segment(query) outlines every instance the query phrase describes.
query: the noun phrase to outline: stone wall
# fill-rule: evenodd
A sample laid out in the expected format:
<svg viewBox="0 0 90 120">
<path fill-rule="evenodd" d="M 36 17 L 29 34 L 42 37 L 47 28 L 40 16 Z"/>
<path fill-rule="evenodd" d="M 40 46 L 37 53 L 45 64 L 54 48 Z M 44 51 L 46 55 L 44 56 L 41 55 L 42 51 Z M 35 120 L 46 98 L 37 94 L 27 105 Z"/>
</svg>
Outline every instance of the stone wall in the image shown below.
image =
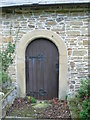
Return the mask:
<svg viewBox="0 0 90 120">
<path fill-rule="evenodd" d="M 89 22 L 88 18 L 89 10 L 87 5 L 56 5 L 54 6 L 35 6 L 27 7 L 29 6 L 23 7 L 19 7 L 3 8 L 2 11 L 2 18 L 0 18 L 1 19 L 0 26 L 2 26 L 2 28 L 0 31 L 0 39 L 2 36 L 2 44 L 0 43 L 1 46 L 3 44 L 2 50 L 3 49 L 4 49 L 8 42 L 9 41 L 13 41 L 17 40 L 16 46 L 20 40 L 23 36 L 24 35 L 30 31 L 37 29 L 43 29 L 53 31 L 61 37 L 65 43 L 67 48 L 68 56 L 67 60 L 68 62 L 68 87 L 69 93 L 78 89 L 80 85 L 80 82 L 81 78 L 84 78 L 88 76 L 88 20 Z M 16 60 L 16 56 L 15 54 L 14 64 L 9 67 L 8 72 L 14 81 L 18 80 L 16 79 L 16 74 L 17 76 L 16 67 L 17 62 Z"/>
<path fill-rule="evenodd" d="M 3 99 L 0 99 L 1 104 L 1 108 L 2 114 L 0 114 L 1 115 L 0 118 L 2 118 L 6 116 L 6 112 L 7 108 L 11 106 L 12 105 L 14 101 L 17 96 L 17 88 L 16 87 L 12 88 L 6 95 L 3 95 L 5 96 L 1 98 Z"/>
</svg>

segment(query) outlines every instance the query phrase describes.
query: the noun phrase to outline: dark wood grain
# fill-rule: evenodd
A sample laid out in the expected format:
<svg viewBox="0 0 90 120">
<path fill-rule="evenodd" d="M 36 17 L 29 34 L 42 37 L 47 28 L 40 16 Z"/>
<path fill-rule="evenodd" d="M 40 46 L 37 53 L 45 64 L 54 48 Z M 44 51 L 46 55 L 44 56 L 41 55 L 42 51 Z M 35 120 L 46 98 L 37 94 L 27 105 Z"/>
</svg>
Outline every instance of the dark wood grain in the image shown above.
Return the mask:
<svg viewBox="0 0 90 120">
<path fill-rule="evenodd" d="M 59 60 L 59 54 L 57 48 L 54 44 L 55 43 L 53 43 L 46 39 L 40 38 L 35 40 L 29 44 L 26 50 L 26 93 L 27 95 L 31 95 L 38 99 L 51 99 L 55 97 L 58 97 L 58 71 L 59 65 L 58 67 L 59 63 L 58 64 Z M 42 95 L 39 91 L 41 90 L 43 94 Z"/>
</svg>

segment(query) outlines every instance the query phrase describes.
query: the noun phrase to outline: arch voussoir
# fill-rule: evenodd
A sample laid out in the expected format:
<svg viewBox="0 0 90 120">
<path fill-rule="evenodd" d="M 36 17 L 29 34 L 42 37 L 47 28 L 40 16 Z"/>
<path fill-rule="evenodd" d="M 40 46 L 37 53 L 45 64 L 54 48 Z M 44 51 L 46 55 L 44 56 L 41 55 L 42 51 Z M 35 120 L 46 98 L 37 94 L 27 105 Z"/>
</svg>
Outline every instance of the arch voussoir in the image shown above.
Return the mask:
<svg viewBox="0 0 90 120">
<path fill-rule="evenodd" d="M 25 35 L 22 38 L 18 44 L 16 51 L 17 51 L 17 78 L 18 88 L 18 92 L 19 96 L 24 97 L 26 94 L 26 82 L 25 67 L 25 52 L 27 47 L 30 42 L 38 38 L 45 38 L 53 42 L 56 46 L 58 50 L 59 54 L 59 89 L 58 93 L 59 99 L 65 99 L 66 95 L 67 87 L 67 50 L 64 42 L 60 37 L 60 36 L 53 32 L 48 30 L 35 30 L 31 32 L 29 32 Z"/>
</svg>

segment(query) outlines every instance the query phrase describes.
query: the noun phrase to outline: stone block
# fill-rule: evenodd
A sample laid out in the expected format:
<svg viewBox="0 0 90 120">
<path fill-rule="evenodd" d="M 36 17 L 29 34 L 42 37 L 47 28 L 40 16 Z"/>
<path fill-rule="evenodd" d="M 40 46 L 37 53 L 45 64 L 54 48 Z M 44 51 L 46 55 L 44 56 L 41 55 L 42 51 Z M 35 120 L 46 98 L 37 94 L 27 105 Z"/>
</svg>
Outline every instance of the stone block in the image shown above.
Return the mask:
<svg viewBox="0 0 90 120">
<path fill-rule="evenodd" d="M 64 18 L 62 16 L 57 18 L 56 19 L 57 22 L 61 22 Z"/>
<path fill-rule="evenodd" d="M 11 22 L 7 21 L 3 23 L 5 24 L 3 25 L 6 25 L 11 24 L 9 23 Z"/>
<path fill-rule="evenodd" d="M 7 43 L 7 38 L 6 37 L 2 37 L 2 41 L 3 43 Z"/>
<path fill-rule="evenodd" d="M 72 84 L 75 84 L 75 81 L 71 81 Z"/>
<path fill-rule="evenodd" d="M 81 35 L 83 36 L 87 35 L 86 36 L 88 35 L 88 30 L 83 30 L 82 32 L 81 30 Z"/>
<path fill-rule="evenodd" d="M 66 30 L 68 31 L 66 32 L 68 36 L 80 36 L 80 31 L 70 31 Z"/>
<path fill-rule="evenodd" d="M 69 23 L 72 25 L 77 25 L 75 26 L 79 25 L 79 26 L 83 25 L 83 22 L 77 21 L 73 21 Z"/>
<path fill-rule="evenodd" d="M 71 84 L 70 87 L 70 89 L 74 89 L 74 85 Z"/>
<path fill-rule="evenodd" d="M 84 56 L 87 52 L 83 50 L 84 51 L 73 51 L 73 56 Z"/>
<path fill-rule="evenodd" d="M 56 25 L 56 22 L 54 21 L 49 21 L 45 24 L 50 25 Z"/>
<path fill-rule="evenodd" d="M 28 25 L 29 28 L 34 28 L 36 26 L 32 25 Z"/>
<path fill-rule="evenodd" d="M 83 45 L 88 45 L 88 40 L 83 40 Z"/>
<path fill-rule="evenodd" d="M 74 62 L 70 62 L 71 67 L 74 68 L 75 67 L 75 63 Z"/>
<path fill-rule="evenodd" d="M 72 49 L 70 48 L 68 48 L 68 55 L 71 55 L 72 51 Z"/>
</svg>

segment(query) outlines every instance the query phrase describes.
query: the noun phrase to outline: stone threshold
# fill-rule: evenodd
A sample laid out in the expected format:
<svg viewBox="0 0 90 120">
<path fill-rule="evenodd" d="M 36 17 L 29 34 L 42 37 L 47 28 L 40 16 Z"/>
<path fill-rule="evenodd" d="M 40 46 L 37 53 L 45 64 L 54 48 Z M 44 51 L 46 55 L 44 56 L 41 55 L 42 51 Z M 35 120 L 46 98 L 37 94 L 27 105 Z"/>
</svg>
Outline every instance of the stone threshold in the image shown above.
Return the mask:
<svg viewBox="0 0 90 120">
<path fill-rule="evenodd" d="M 11 120 L 9 119 L 14 120 L 12 119 L 16 120 L 14 119 L 20 120 L 18 119 L 25 120 L 52 120 L 50 119 L 44 119 L 46 118 L 42 119 L 29 117 L 23 117 L 11 116 L 7 116 L 3 119 L 6 120 Z M 51 119 L 54 120 L 56 119 Z"/>
<path fill-rule="evenodd" d="M 23 117 L 11 116 L 7 116 L 3 119 L 5 120 L 9 119 L 8 120 L 12 119 L 11 120 L 15 119 L 13 120 L 20 120 L 18 119 L 25 120 L 43 120 L 41 119 L 29 117 Z M 42 119 L 45 120 L 50 120 L 48 119 Z M 54 120 L 54 119 L 53 118 L 53 120 Z"/>
</svg>

